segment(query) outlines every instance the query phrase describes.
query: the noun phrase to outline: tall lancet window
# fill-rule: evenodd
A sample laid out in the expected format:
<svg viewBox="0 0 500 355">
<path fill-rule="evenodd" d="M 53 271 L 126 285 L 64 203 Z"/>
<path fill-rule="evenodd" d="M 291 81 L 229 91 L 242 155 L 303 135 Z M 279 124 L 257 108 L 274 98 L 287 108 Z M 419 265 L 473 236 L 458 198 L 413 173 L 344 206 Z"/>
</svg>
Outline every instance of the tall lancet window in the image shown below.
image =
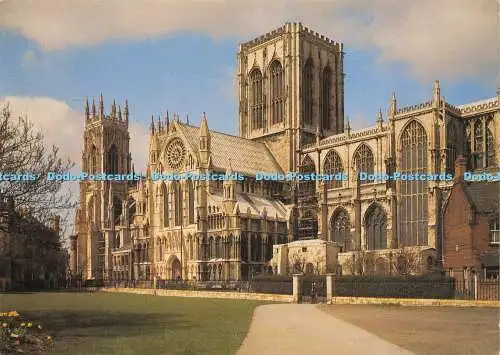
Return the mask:
<svg viewBox="0 0 500 355">
<path fill-rule="evenodd" d="M 272 124 L 276 124 L 283 121 L 284 109 L 284 89 L 283 74 L 283 70 L 282 66 L 279 61 L 275 60 L 270 66 L 271 82 L 271 120 Z"/>
<path fill-rule="evenodd" d="M 188 180 L 188 206 L 189 212 L 188 210 L 189 216 L 189 224 L 193 224 L 195 222 L 195 218 L 194 213 L 195 215 L 194 200 L 194 193 L 193 182 L 192 180 Z"/>
<path fill-rule="evenodd" d="M 406 180 L 400 180 L 399 198 L 400 202 L 399 209 L 399 240 L 400 246 L 408 246 L 427 245 L 428 239 L 428 201 L 427 180 L 414 181 Z M 427 173 L 427 161 L 428 157 L 427 142 L 427 135 L 423 126 L 418 121 L 411 121 L 402 133 L 400 144 L 400 170 L 401 174 L 423 174 Z"/>
<path fill-rule="evenodd" d="M 298 190 L 300 198 L 312 198 L 316 196 L 316 182 L 311 179 L 304 179 L 299 181 Z M 308 154 L 303 160 L 299 168 L 299 172 L 304 175 L 308 175 L 316 173 L 316 169 L 314 161 L 313 161 Z"/>
<path fill-rule="evenodd" d="M 251 119 L 252 129 L 263 129 L 263 124 L 264 95 L 263 88 L 263 79 L 261 71 L 257 67 L 250 72 L 250 96 L 251 100 L 250 105 Z"/>
<path fill-rule="evenodd" d="M 483 152 L 484 144 L 483 137 L 484 139 L 483 130 L 483 122 L 479 119 L 475 121 L 474 138 L 475 145 L 474 148 L 474 168 L 482 168 L 484 167 L 483 158 Z"/>
<path fill-rule="evenodd" d="M 492 131 L 491 129 L 487 129 L 486 143 L 487 151 L 487 166 L 490 167 L 496 166 L 498 165 L 495 160 L 495 143 Z"/>
<path fill-rule="evenodd" d="M 332 91 L 332 71 L 328 65 L 323 71 L 322 76 L 322 89 L 321 112 L 321 116 L 322 128 L 328 131 L 331 127 L 331 113 Z"/>
<path fill-rule="evenodd" d="M 310 125 L 313 121 L 313 98 L 312 100 L 313 94 L 313 67 L 311 57 L 306 62 L 303 72 L 303 84 L 302 95 L 303 119 L 304 123 Z"/>
<path fill-rule="evenodd" d="M 168 228 L 169 224 L 169 200 L 168 191 L 167 187 L 165 183 L 162 183 L 161 191 L 163 199 L 163 226 Z"/>
<path fill-rule="evenodd" d="M 113 143 L 113 146 L 112 144 L 108 153 L 108 172 L 111 174 L 117 174 L 118 172 L 118 151 L 115 145 Z"/>
<path fill-rule="evenodd" d="M 98 160 L 97 147 L 96 149 L 95 145 L 92 145 L 90 156 L 90 173 L 93 174 L 97 173 L 98 171 Z"/>
<path fill-rule="evenodd" d="M 324 174 L 327 175 L 335 175 L 344 172 L 342 163 L 341 159 L 339 155 L 336 151 L 332 150 L 327 153 L 327 154 L 324 160 L 323 166 Z M 330 189 L 338 188 L 342 187 L 342 180 L 333 180 L 327 181 L 327 188 Z"/>
<path fill-rule="evenodd" d="M 182 186 L 179 182 L 175 182 L 174 189 L 174 193 L 175 215 L 175 225 L 177 226 L 181 225 L 183 217 L 183 195 Z"/>
<path fill-rule="evenodd" d="M 356 174 L 359 176 L 360 173 L 373 174 L 374 172 L 374 157 L 372 152 L 370 148 L 365 144 L 361 144 L 357 149 L 354 155 L 354 162 L 356 170 Z M 360 185 L 361 184 L 371 183 L 374 182 L 367 179 L 364 179 L 359 181 Z"/>
</svg>

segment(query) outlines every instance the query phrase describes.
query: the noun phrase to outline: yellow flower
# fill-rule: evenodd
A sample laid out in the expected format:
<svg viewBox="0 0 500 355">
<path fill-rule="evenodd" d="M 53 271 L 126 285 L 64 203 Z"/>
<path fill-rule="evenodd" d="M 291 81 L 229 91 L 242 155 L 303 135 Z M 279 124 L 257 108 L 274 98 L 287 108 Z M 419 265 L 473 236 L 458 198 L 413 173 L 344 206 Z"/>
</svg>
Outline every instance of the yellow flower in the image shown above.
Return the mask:
<svg viewBox="0 0 500 355">
<path fill-rule="evenodd" d="M 8 314 L 7 312 L 4 312 L 0 313 L 0 315 L 1 317 L 5 317 L 9 315 Z"/>
<path fill-rule="evenodd" d="M 8 312 L 7 316 L 12 317 L 18 317 L 19 315 L 20 314 L 16 311 L 12 311 Z"/>
<path fill-rule="evenodd" d="M 28 322 L 27 326 L 28 328 L 32 327 L 32 322 Z"/>
</svg>

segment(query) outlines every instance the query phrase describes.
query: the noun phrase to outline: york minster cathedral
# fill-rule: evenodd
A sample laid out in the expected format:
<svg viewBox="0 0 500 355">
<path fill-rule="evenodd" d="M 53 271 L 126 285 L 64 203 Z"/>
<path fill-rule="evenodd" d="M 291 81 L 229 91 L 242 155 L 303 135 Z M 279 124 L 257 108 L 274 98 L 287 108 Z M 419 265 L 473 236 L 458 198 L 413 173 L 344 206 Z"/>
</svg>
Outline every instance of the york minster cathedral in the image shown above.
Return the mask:
<svg viewBox="0 0 500 355">
<path fill-rule="evenodd" d="M 379 255 L 378 272 L 385 273 L 384 254 L 406 246 L 418 247 L 439 262 L 441 252 L 441 207 L 453 182 L 446 179 L 420 181 L 360 179 L 360 173 L 412 173 L 453 174 L 457 156 L 466 156 L 469 170 L 486 171 L 498 168 L 500 152 L 500 93 L 491 99 L 455 106 L 445 101 L 437 81 L 429 85 L 429 100 L 409 107 L 398 107 L 396 94 L 388 93 L 386 107 L 373 117 L 374 126 L 354 131 L 344 113 L 344 46 L 297 23 L 287 23 L 282 27 L 239 46 L 237 59 L 238 103 L 238 136 L 210 130 L 210 113 L 202 115 L 200 126 L 194 126 L 174 115 L 151 119 L 147 168 L 143 178 L 137 181 L 80 181 L 80 203 L 76 213 L 76 234 L 72 238 L 72 269 L 85 279 L 108 280 L 245 280 L 259 273 L 278 273 L 275 253 L 294 243 L 334 245 L 338 254 L 338 268 L 349 253 L 364 250 Z M 129 145 L 129 111 L 127 102 L 121 107 L 113 103 L 106 113 L 102 96 L 86 103 L 82 171 L 93 173 L 129 174 L 134 172 Z M 256 179 L 257 173 L 284 174 L 290 172 L 329 174 L 345 173 L 347 179 L 323 181 L 285 181 Z M 179 180 L 151 179 L 154 173 L 241 174 L 245 179 Z M 292 273 L 290 266 L 282 265 L 279 273 Z"/>
</svg>

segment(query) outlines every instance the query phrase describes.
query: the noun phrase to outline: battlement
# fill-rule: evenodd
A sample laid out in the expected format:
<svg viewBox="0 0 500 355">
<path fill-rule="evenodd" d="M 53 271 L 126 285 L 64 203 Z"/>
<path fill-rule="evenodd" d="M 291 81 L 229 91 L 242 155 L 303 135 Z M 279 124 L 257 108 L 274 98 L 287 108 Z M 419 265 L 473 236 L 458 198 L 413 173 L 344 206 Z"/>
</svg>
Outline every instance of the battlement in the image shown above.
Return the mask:
<svg viewBox="0 0 500 355">
<path fill-rule="evenodd" d="M 488 111 L 496 109 L 499 109 L 499 102 L 497 98 L 491 98 L 484 100 L 475 102 L 468 104 L 458 106 L 457 109 L 463 114 L 472 114 L 484 111 Z"/>
<path fill-rule="evenodd" d="M 318 32 L 314 31 L 309 28 L 304 26 L 299 22 L 289 22 L 284 25 L 263 35 L 244 43 L 240 44 L 240 51 L 244 49 L 256 46 L 282 35 L 286 33 L 302 33 L 307 34 L 313 37 L 330 45 L 334 45 L 338 51 L 343 51 L 343 44 L 330 39 L 324 35 L 319 34 Z"/>
<path fill-rule="evenodd" d="M 430 108 L 431 106 L 432 108 L 432 103 L 431 101 L 427 101 L 427 102 L 422 103 L 405 107 L 396 110 L 396 115 L 406 114 L 411 113 Z"/>
</svg>

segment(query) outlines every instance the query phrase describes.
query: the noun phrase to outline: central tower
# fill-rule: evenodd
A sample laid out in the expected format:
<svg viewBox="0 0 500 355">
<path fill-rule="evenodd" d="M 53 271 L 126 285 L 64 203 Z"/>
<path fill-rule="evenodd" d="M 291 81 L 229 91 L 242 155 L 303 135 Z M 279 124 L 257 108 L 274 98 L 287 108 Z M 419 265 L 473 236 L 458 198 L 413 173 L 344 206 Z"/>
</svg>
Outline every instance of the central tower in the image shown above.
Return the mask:
<svg viewBox="0 0 500 355">
<path fill-rule="evenodd" d="M 344 132 L 344 94 L 343 45 L 333 41 L 305 27 L 300 23 L 287 23 L 282 27 L 256 39 L 240 45 L 238 53 L 238 65 L 239 135 L 245 138 L 265 142 L 284 171 L 299 171 L 298 153 L 303 146 L 314 142 L 319 138 Z"/>
</svg>

